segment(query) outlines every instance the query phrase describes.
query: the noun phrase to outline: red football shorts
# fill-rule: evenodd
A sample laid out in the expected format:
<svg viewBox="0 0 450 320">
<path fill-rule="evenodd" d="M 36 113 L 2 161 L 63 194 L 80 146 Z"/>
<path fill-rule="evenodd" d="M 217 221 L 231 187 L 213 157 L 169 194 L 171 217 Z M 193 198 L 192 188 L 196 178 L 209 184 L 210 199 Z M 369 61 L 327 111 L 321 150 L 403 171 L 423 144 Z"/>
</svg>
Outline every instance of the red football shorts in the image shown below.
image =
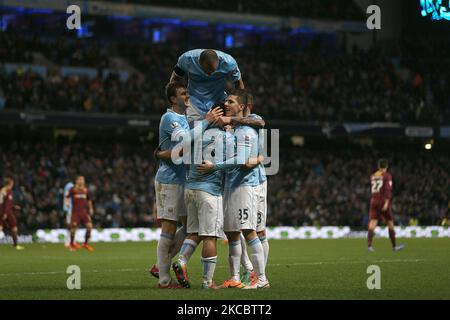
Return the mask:
<svg viewBox="0 0 450 320">
<path fill-rule="evenodd" d="M 1 218 L 0 225 L 1 226 L 3 226 L 5 228 L 13 229 L 13 228 L 17 227 L 17 221 L 15 215 L 11 213 L 6 215 L 6 219 L 4 221 L 2 216 Z"/>
<path fill-rule="evenodd" d="M 82 223 L 87 224 L 87 223 L 91 223 L 91 217 L 86 213 L 72 213 L 71 220 L 71 224 L 75 224 L 74 223 L 78 226 Z"/>
<path fill-rule="evenodd" d="M 386 211 L 382 211 L 382 207 L 384 206 L 385 200 L 371 199 L 370 204 L 369 215 L 369 219 L 372 220 L 372 219 L 388 221 L 393 219 L 391 207 L 391 206 L 390 202 L 388 208 Z"/>
</svg>

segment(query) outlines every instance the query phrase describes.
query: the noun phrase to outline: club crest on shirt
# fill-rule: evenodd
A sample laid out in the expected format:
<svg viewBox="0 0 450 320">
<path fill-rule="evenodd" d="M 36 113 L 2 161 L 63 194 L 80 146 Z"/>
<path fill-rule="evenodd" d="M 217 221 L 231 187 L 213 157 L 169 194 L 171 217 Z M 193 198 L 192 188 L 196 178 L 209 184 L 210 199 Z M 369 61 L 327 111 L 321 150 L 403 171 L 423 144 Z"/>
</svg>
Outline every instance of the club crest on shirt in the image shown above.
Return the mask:
<svg viewBox="0 0 450 320">
<path fill-rule="evenodd" d="M 171 123 L 172 130 L 173 129 L 174 129 L 180 126 L 181 125 L 177 122 L 175 121 Z"/>
</svg>

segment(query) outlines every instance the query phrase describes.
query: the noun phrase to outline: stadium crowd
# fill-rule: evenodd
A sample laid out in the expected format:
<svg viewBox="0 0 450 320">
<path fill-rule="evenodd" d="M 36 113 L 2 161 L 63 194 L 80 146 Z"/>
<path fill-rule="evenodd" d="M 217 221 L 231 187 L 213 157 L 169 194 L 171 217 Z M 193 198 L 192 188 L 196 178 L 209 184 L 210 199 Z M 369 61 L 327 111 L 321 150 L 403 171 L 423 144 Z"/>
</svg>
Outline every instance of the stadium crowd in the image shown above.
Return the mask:
<svg viewBox="0 0 450 320">
<path fill-rule="evenodd" d="M 255 93 L 255 103 L 258 107 L 258 113 L 267 118 L 296 119 L 304 121 L 369 121 L 378 121 L 429 124 L 440 124 L 450 120 L 450 94 L 448 89 L 450 62 L 441 59 L 439 64 L 406 56 L 406 60 L 401 60 L 401 54 L 389 57 L 376 50 L 366 52 L 355 49 L 351 54 L 327 55 L 318 53 L 313 49 L 300 52 L 269 45 L 265 47 L 251 48 L 237 48 L 226 50 L 238 60 L 246 86 Z M 184 51 L 169 44 L 148 45 L 140 44 L 119 44 L 108 49 L 127 60 L 141 71 L 141 75 L 133 73 L 123 82 L 116 72 L 102 73 L 111 63 L 98 48 L 100 43 L 92 42 L 93 48 L 83 46 L 67 55 L 51 54 L 50 58 L 61 64 L 79 66 L 81 62 L 98 70 L 97 77 L 90 79 L 85 76 L 71 75 L 62 76 L 58 70 L 50 69 L 45 77 L 29 70 L 19 69 L 12 73 L 0 72 L 0 95 L 4 109 L 33 110 L 50 110 L 92 112 L 161 114 L 167 106 L 163 97 L 163 88 L 168 79 L 179 54 Z M 12 45 L 0 52 L 0 61 L 16 60 L 30 56 L 11 49 Z M 70 47 L 75 44 L 57 43 L 62 47 Z"/>
<path fill-rule="evenodd" d="M 283 16 L 289 16 L 310 18 L 323 19 L 354 20 L 362 20 L 364 16 L 361 9 L 357 7 L 353 1 L 343 0 L 324 0 L 319 2 L 312 0 L 301 1 L 291 0 L 278 2 L 267 0 L 260 0 L 256 2 L 241 0 L 230 0 L 228 1 L 214 0 L 122 0 L 104 0 L 110 2 L 114 2 L 134 4 L 140 4 L 164 6 L 195 9 L 235 12 L 240 13 L 263 14 Z"/>
<path fill-rule="evenodd" d="M 155 226 L 154 205 L 154 176 L 156 166 L 150 145 L 131 146 L 122 144 L 104 145 L 89 143 L 56 144 L 47 142 L 37 143 L 26 143 L 14 142 L 0 146 L 0 178 L 10 174 L 16 181 L 15 196 L 22 209 L 18 214 L 21 230 L 34 230 L 38 228 L 64 228 L 65 224 L 62 209 L 64 184 L 77 174 L 85 175 L 95 208 L 94 226 L 98 228 L 112 227 Z M 364 228 L 367 222 L 368 203 L 370 196 L 370 174 L 374 171 L 379 154 L 373 150 L 317 151 L 295 148 L 281 151 L 280 161 L 282 165 L 278 174 L 269 177 L 268 190 L 268 226 L 289 225 L 297 226 L 308 225 L 347 225 Z M 437 225 L 448 212 L 450 203 L 450 160 L 446 155 L 434 156 L 417 155 L 410 157 L 408 153 L 394 152 L 392 156 L 392 172 L 394 180 L 393 207 L 396 223 L 406 226 L 416 219 L 420 225 Z"/>
</svg>

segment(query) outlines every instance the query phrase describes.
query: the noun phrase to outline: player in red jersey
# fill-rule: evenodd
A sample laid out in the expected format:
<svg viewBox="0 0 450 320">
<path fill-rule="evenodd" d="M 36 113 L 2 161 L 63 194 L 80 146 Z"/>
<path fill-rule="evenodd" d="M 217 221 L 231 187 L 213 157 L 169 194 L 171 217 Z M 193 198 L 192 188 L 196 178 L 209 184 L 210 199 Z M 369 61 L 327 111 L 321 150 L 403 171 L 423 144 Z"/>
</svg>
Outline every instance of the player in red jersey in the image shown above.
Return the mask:
<svg viewBox="0 0 450 320">
<path fill-rule="evenodd" d="M 70 198 L 72 201 L 72 213 L 70 225 L 70 243 L 69 247 L 71 251 L 76 251 L 75 241 L 75 234 L 77 229 L 81 222 L 83 222 L 86 228 L 85 241 L 82 247 L 90 251 L 94 250 L 88 243 L 90 238 L 92 227 L 91 217 L 93 214 L 93 206 L 92 202 L 89 197 L 88 191 L 85 185 L 85 180 L 83 176 L 78 176 L 76 180 L 75 186 L 71 188 L 65 200 L 67 205 L 68 205 Z"/>
<path fill-rule="evenodd" d="M 15 249 L 23 251 L 24 247 L 18 245 L 18 231 L 17 222 L 16 218 L 14 214 L 14 210 L 20 210 L 20 206 L 14 204 L 13 193 L 12 193 L 14 182 L 12 178 L 6 177 L 4 180 L 4 187 L 0 189 L 0 232 L 3 232 L 3 227 L 7 227 L 10 229 Z"/>
<path fill-rule="evenodd" d="M 368 250 L 372 252 L 374 251 L 372 244 L 375 232 L 374 232 L 379 220 L 385 220 L 388 227 L 390 239 L 394 250 L 398 251 L 404 248 L 404 245 L 396 245 L 396 240 L 391 206 L 392 190 L 392 177 L 388 171 L 388 162 L 385 158 L 378 161 L 378 169 L 371 177 L 371 196 L 369 213 L 368 236 Z"/>
</svg>

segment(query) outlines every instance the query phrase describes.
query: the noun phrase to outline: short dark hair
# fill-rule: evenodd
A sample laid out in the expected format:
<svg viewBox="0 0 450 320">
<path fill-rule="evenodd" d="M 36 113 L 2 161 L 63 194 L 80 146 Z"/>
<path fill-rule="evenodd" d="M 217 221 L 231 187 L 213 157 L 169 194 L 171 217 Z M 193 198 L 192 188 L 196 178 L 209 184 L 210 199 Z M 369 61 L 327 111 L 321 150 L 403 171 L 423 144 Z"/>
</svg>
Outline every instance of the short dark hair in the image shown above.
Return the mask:
<svg viewBox="0 0 450 320">
<path fill-rule="evenodd" d="M 236 89 L 232 91 L 231 95 L 233 95 L 237 97 L 237 99 L 238 103 L 243 104 L 247 107 L 248 99 L 248 93 L 246 90 L 242 89 Z"/>
<path fill-rule="evenodd" d="M 206 49 L 201 52 L 199 60 L 200 64 L 202 64 L 211 65 L 219 60 L 219 58 L 215 50 L 211 49 Z"/>
<path fill-rule="evenodd" d="M 383 158 L 382 158 L 378 160 L 378 168 L 384 169 L 388 168 L 389 163 L 387 159 Z"/>
<path fill-rule="evenodd" d="M 177 90 L 180 88 L 186 88 L 184 84 L 180 82 L 171 82 L 166 85 L 165 90 L 167 99 L 170 104 L 172 103 L 171 101 L 171 97 L 176 97 L 177 93 Z"/>
<path fill-rule="evenodd" d="M 8 176 L 6 177 L 4 177 L 4 185 L 8 185 L 14 181 L 12 177 Z"/>
</svg>

